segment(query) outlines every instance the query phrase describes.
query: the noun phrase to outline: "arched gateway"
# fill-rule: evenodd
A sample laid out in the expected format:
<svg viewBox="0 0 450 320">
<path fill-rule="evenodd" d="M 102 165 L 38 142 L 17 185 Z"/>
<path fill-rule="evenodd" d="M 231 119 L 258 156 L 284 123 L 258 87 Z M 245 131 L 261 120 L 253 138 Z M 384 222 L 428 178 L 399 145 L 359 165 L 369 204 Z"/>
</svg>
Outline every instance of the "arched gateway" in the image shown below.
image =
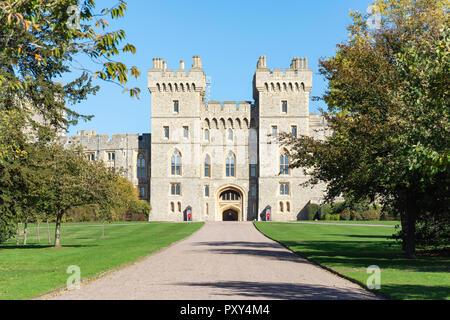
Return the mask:
<svg viewBox="0 0 450 320">
<path fill-rule="evenodd" d="M 216 199 L 219 217 L 220 220 L 225 221 L 244 221 L 243 206 L 244 201 L 243 192 L 240 187 L 234 186 L 224 186 L 218 190 Z"/>
</svg>

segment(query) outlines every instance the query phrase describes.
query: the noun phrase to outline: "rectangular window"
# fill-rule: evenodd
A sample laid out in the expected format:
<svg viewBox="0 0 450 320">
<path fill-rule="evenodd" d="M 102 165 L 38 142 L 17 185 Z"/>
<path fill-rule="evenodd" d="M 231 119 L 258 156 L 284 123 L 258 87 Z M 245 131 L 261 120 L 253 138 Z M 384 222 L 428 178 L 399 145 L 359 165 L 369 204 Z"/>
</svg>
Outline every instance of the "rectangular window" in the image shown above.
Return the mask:
<svg viewBox="0 0 450 320">
<path fill-rule="evenodd" d="M 172 183 L 171 186 L 171 195 L 176 196 L 180 196 L 181 194 L 181 184 L 177 183 Z"/>
<path fill-rule="evenodd" d="M 167 139 L 169 139 L 169 128 L 170 127 L 166 126 L 164 128 L 164 137 Z"/>
<path fill-rule="evenodd" d="M 278 133 L 278 130 L 277 126 L 272 126 L 272 137 L 277 137 Z"/>
<path fill-rule="evenodd" d="M 287 101 L 282 101 L 282 113 L 287 113 L 288 104 Z"/>
<path fill-rule="evenodd" d="M 251 195 L 252 197 L 256 197 L 256 187 L 257 186 L 253 185 L 251 187 Z"/>
<path fill-rule="evenodd" d="M 209 197 L 210 196 L 210 192 L 209 187 L 207 184 L 205 187 L 205 197 Z"/>
<path fill-rule="evenodd" d="M 146 198 L 145 197 L 145 189 L 144 187 L 140 187 L 139 190 L 141 200 L 142 199 Z"/>
<path fill-rule="evenodd" d="M 175 101 L 173 102 L 174 104 L 174 111 L 175 113 L 179 113 L 179 101 Z"/>
<path fill-rule="evenodd" d="M 114 161 L 115 159 L 115 153 L 113 152 L 108 152 L 108 161 Z"/>
<path fill-rule="evenodd" d="M 89 161 L 95 161 L 95 153 L 86 153 L 86 159 Z"/>
<path fill-rule="evenodd" d="M 292 126 L 291 129 L 292 136 L 296 138 L 297 136 L 297 126 Z"/>
<path fill-rule="evenodd" d="M 280 195 L 289 195 L 289 184 L 287 183 L 281 183 L 280 186 Z"/>
<path fill-rule="evenodd" d="M 256 164 L 251 164 L 250 167 L 250 176 L 252 177 L 256 177 Z"/>
<path fill-rule="evenodd" d="M 185 126 L 183 127 L 184 133 L 184 138 L 189 138 L 189 127 Z"/>
</svg>

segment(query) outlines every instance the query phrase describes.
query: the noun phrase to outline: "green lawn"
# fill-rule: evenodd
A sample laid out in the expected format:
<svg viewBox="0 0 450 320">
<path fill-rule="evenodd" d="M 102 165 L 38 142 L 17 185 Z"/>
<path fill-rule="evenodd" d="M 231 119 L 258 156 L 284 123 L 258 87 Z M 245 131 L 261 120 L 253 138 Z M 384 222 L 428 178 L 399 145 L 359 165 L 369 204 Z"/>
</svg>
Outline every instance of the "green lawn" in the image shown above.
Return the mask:
<svg viewBox="0 0 450 320">
<path fill-rule="evenodd" d="M 332 220 L 320 220 L 316 221 L 300 221 L 303 223 L 326 223 L 345 224 L 359 224 L 378 225 L 390 225 L 392 226 L 399 225 L 402 223 L 399 221 L 352 221 L 338 220 L 340 221 Z"/>
<path fill-rule="evenodd" d="M 423 257 L 413 260 L 403 258 L 399 245 L 389 238 L 394 232 L 396 228 L 360 226 L 344 226 L 286 223 L 272 223 L 256 222 L 255 226 L 262 232 L 271 238 L 278 241 L 299 254 L 336 271 L 365 285 L 368 278 L 367 267 L 377 264 L 381 269 L 381 291 L 395 299 L 450 299 L 450 259 L 441 257 Z"/>
<path fill-rule="evenodd" d="M 129 223 L 109 225 L 105 224 L 105 238 L 101 240 L 102 230 L 98 223 L 80 224 L 64 224 L 62 228 L 62 248 L 57 250 L 48 245 L 46 226 L 40 229 L 41 245 L 37 244 L 36 235 L 36 229 L 30 229 L 28 237 L 28 245 L 17 247 L 15 240 L 11 240 L 7 243 L 0 245 L 0 299 L 7 299 L 12 300 L 32 298 L 66 285 L 67 278 L 71 276 L 65 272 L 70 265 L 78 265 L 81 269 L 81 278 L 87 278 L 92 277 L 100 273 L 139 259 L 190 235 L 199 229 L 204 223 L 155 223 Z M 52 239 L 54 231 L 53 224 L 50 228 Z"/>
</svg>

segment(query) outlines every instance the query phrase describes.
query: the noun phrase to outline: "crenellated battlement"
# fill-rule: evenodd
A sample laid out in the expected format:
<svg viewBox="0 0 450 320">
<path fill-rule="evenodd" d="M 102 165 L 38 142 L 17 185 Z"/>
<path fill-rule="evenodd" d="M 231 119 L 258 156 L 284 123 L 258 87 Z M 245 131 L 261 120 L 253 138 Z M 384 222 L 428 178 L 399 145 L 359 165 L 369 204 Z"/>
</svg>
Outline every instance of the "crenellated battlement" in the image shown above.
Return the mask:
<svg viewBox="0 0 450 320">
<path fill-rule="evenodd" d="M 179 69 L 176 70 L 172 69 L 167 69 L 167 62 L 162 59 L 164 58 L 153 58 L 153 68 L 148 71 L 148 85 L 151 92 L 203 92 L 206 88 L 206 76 L 203 71 L 200 56 L 194 56 L 191 70 L 186 70 L 184 60 L 180 61 Z"/>
<path fill-rule="evenodd" d="M 249 114 L 251 110 L 252 103 L 247 101 L 239 101 L 241 102 L 233 101 L 226 101 L 222 102 L 216 101 L 209 101 L 204 110 L 206 113 L 221 114 L 221 113 L 228 114 Z"/>
<path fill-rule="evenodd" d="M 124 149 L 124 150 L 131 149 L 142 149 L 142 146 L 146 145 L 150 146 L 151 136 L 148 134 L 138 135 L 140 134 L 113 134 L 112 136 L 105 134 L 98 134 L 93 130 L 80 130 L 76 136 L 66 136 L 60 138 L 60 142 L 64 145 L 68 146 L 73 145 L 80 145 L 87 151 L 111 150 Z"/>
<path fill-rule="evenodd" d="M 293 58 L 289 69 L 283 69 L 277 68 L 270 70 L 272 69 L 267 68 L 266 56 L 261 56 L 258 61 L 257 68 L 255 75 L 255 87 L 260 92 L 285 92 L 292 93 L 311 92 L 312 86 L 312 70 L 308 68 L 308 62 L 307 58 Z"/>
</svg>

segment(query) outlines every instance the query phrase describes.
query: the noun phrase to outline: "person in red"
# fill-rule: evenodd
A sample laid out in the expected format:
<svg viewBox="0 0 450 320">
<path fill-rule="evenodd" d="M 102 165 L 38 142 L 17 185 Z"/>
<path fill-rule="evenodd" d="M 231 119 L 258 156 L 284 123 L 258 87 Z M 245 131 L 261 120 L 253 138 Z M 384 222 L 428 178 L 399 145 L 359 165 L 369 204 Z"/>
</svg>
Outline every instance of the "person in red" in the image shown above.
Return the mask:
<svg viewBox="0 0 450 320">
<path fill-rule="evenodd" d="M 191 220 L 191 213 L 188 213 L 188 220 Z"/>
</svg>

